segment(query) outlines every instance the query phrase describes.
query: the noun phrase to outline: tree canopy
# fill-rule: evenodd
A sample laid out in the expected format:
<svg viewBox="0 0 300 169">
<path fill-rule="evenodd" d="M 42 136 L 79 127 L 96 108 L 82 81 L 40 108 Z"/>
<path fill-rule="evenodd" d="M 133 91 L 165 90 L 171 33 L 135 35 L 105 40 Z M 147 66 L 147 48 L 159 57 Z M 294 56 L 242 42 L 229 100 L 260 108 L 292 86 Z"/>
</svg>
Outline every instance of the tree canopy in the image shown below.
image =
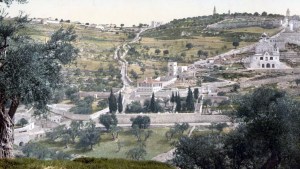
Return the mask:
<svg viewBox="0 0 300 169">
<path fill-rule="evenodd" d="M 233 118 L 239 121 L 239 126 L 226 135 L 221 133 L 217 134 L 212 134 L 205 136 L 195 136 L 191 138 L 182 138 L 176 146 L 177 148 L 174 161 L 177 166 L 187 168 L 194 168 L 198 167 L 203 168 L 262 168 L 266 169 L 281 168 L 299 168 L 300 164 L 300 149 L 299 145 L 300 141 L 300 121 L 299 102 L 293 100 L 283 92 L 275 89 L 262 87 L 257 89 L 253 92 L 236 99 L 235 104 L 235 110 L 233 113 Z"/>
</svg>

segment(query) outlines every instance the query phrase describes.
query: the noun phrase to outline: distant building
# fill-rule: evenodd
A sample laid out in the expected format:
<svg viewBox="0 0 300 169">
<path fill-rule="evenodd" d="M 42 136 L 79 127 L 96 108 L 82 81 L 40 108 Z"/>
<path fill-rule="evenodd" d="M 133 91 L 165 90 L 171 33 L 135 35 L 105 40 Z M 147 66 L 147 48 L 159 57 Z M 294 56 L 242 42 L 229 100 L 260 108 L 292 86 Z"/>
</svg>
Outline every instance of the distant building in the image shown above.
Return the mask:
<svg viewBox="0 0 300 169">
<path fill-rule="evenodd" d="M 188 70 L 188 66 L 179 66 L 178 67 L 177 62 L 168 62 L 168 76 L 177 76 L 181 74 L 182 73 L 186 72 Z"/>
<path fill-rule="evenodd" d="M 286 16 L 288 19 L 291 15 L 290 14 L 290 10 L 288 8 L 286 12 Z"/>
<path fill-rule="evenodd" d="M 137 87 L 137 92 L 143 93 L 142 92 L 150 93 L 154 93 L 162 89 L 163 85 L 163 81 L 162 83 L 161 81 L 150 78 L 146 78 L 145 80 L 139 81 L 138 80 Z"/>
<path fill-rule="evenodd" d="M 177 62 L 168 62 L 168 76 L 177 76 L 177 71 L 178 69 Z"/>
<path fill-rule="evenodd" d="M 249 69 L 283 69 L 288 68 L 286 65 L 281 62 L 280 61 L 280 54 L 279 47 L 275 44 L 270 41 L 270 39 L 267 34 L 263 33 L 262 38 L 259 43 L 256 47 L 255 50 L 255 54 L 251 56 L 244 61 L 245 67 L 247 67 Z"/>
<path fill-rule="evenodd" d="M 214 15 L 218 14 L 217 13 L 216 8 L 214 5 L 213 14 Z"/>
<path fill-rule="evenodd" d="M 154 28 L 158 27 L 164 24 L 163 23 L 163 22 L 156 21 L 152 21 L 151 23 L 151 27 Z"/>
</svg>

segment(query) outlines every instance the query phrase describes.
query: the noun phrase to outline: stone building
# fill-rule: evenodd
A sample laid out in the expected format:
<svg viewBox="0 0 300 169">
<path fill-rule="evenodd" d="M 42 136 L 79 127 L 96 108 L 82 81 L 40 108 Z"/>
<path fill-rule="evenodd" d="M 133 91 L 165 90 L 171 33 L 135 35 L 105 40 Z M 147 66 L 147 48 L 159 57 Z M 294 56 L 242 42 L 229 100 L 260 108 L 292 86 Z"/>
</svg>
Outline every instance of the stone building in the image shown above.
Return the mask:
<svg viewBox="0 0 300 169">
<path fill-rule="evenodd" d="M 177 62 L 168 62 L 168 76 L 177 76 L 187 71 L 188 69 L 188 67 L 186 66 L 178 66 Z"/>
<path fill-rule="evenodd" d="M 279 47 L 269 39 L 269 38 L 265 32 L 262 36 L 262 38 L 259 43 L 255 48 L 255 54 L 251 56 L 244 61 L 245 67 L 249 69 L 283 69 L 288 68 L 284 63 L 280 62 L 280 54 Z"/>
<path fill-rule="evenodd" d="M 177 71 L 178 69 L 177 62 L 168 62 L 168 76 L 177 76 Z"/>
<path fill-rule="evenodd" d="M 161 81 L 150 78 L 146 78 L 145 80 L 139 81 L 138 80 L 137 87 L 137 92 L 142 93 L 154 93 L 162 89 L 163 85 L 163 81 L 162 83 Z"/>
</svg>

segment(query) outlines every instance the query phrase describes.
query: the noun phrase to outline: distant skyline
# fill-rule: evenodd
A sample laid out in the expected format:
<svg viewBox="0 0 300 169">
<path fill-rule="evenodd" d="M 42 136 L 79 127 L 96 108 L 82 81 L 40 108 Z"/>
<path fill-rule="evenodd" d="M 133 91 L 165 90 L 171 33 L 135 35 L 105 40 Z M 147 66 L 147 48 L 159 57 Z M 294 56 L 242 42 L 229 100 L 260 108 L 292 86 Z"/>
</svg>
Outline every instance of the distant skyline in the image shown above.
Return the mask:
<svg viewBox="0 0 300 169">
<path fill-rule="evenodd" d="M 237 12 L 257 12 L 261 13 L 265 11 L 268 13 L 276 13 L 285 15 L 287 9 L 289 8 L 291 12 L 291 15 L 300 14 L 300 0 L 84 0 L 28 0 L 28 4 L 15 4 L 11 5 L 7 12 L 9 12 L 9 16 L 14 16 L 18 15 L 19 11 L 23 11 L 31 17 L 39 17 L 46 18 L 51 17 L 66 20 L 85 22 L 100 24 L 108 24 L 112 23 L 120 25 L 122 23 L 128 26 L 136 25 L 140 23 L 150 24 L 152 20 L 157 21 L 161 21 L 165 23 L 175 19 L 205 15 L 211 15 L 215 5 L 217 13 L 227 13 L 229 9 L 232 13 Z"/>
</svg>

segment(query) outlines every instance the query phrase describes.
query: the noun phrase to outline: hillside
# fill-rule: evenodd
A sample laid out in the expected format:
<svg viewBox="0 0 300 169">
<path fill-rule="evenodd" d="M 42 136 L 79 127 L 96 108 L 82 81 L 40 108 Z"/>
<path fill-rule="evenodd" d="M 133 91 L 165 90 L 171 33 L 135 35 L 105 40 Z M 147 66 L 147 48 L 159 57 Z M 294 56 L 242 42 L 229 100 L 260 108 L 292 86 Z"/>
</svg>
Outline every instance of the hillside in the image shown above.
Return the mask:
<svg viewBox="0 0 300 169">
<path fill-rule="evenodd" d="M 264 26 L 268 24 L 257 25 L 253 24 L 248 24 L 248 22 L 252 22 L 256 23 L 260 21 L 265 21 L 278 23 L 282 16 L 272 14 L 265 16 L 254 16 L 251 14 L 235 14 L 228 16 L 224 14 L 223 15 L 205 16 L 194 17 L 192 18 L 176 19 L 164 25 L 146 31 L 142 34 L 142 38 L 138 44 L 132 45 L 134 53 L 129 53 L 128 62 L 129 60 L 129 70 L 133 70 L 139 75 L 138 79 L 142 79 L 145 77 L 154 77 L 166 75 L 167 65 L 168 60 L 175 61 L 182 65 L 187 65 L 199 60 L 215 56 L 219 54 L 227 52 L 235 48 L 233 45 L 233 41 L 238 41 L 239 45 L 238 48 L 244 47 L 256 43 L 264 32 L 273 35 L 279 32 L 282 28 L 277 25 L 268 27 Z M 208 29 L 209 25 L 217 25 L 227 23 L 230 21 L 240 23 L 241 27 L 239 25 L 229 29 Z M 144 67 L 146 68 L 145 73 L 140 70 Z M 190 44 L 190 48 L 187 48 L 187 44 Z"/>
</svg>

